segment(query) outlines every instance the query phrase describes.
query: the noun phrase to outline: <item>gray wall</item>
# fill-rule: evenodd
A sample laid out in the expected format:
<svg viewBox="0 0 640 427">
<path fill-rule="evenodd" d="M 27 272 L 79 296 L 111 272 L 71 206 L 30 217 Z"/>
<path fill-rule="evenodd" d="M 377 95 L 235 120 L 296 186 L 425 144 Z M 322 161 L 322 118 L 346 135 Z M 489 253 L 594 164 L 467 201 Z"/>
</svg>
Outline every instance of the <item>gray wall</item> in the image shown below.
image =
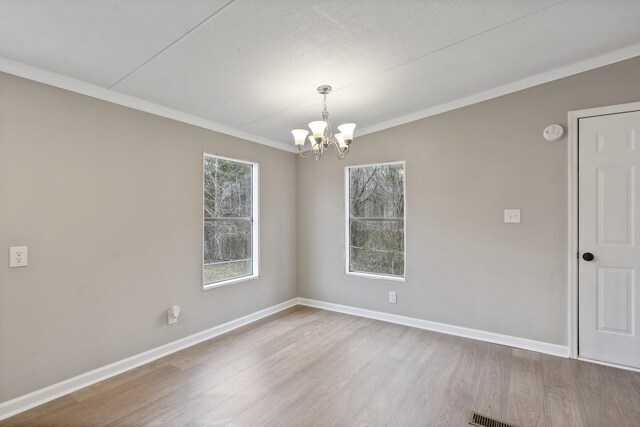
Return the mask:
<svg viewBox="0 0 640 427">
<path fill-rule="evenodd" d="M 29 245 L 29 268 L 8 269 L 8 262 L 0 262 L 0 402 L 12 398 L 286 300 L 295 295 L 566 345 L 567 140 L 548 144 L 540 133 L 550 123 L 566 124 L 566 111 L 640 100 L 640 62 L 638 58 L 356 139 L 346 162 L 328 156 L 320 162 L 298 159 L 292 154 L 0 73 L 0 246 Z M 201 155 L 205 151 L 261 163 L 261 280 L 201 292 Z M 396 160 L 407 161 L 407 282 L 398 283 L 344 275 L 344 166 Z M 522 208 L 522 223 L 516 226 L 501 223 L 504 208 Z M 175 303 L 184 307 L 179 324 L 166 327 L 166 309 Z M 398 304 L 387 304 L 387 290 L 398 290 Z"/>
<path fill-rule="evenodd" d="M 558 344 L 567 344 L 567 138 L 551 143 L 543 140 L 542 131 L 548 124 L 559 123 L 566 128 L 568 111 L 599 106 L 640 101 L 640 57 L 627 61 L 358 138 L 346 160 L 340 161 L 330 156 L 318 163 L 307 160 L 303 166 L 298 165 L 298 245 L 300 264 L 298 272 L 300 296 Z M 399 283 L 344 275 L 344 166 L 406 160 L 407 252 L 406 283 Z M 503 211 L 507 208 L 522 209 L 522 224 L 503 224 Z M 386 303 L 388 290 L 398 291 L 398 304 Z"/>
<path fill-rule="evenodd" d="M 292 154 L 0 73 L 0 249 L 0 402 L 1 402 L 272 305 L 296 297 L 295 205 L 296 159 Z M 207 291 L 201 291 L 202 221 L 202 151 L 260 162 L 261 230 L 261 279 Z M 8 246 L 29 245 L 29 267 L 8 269 Z M 178 325 L 166 326 L 166 309 L 175 303 L 184 308 Z"/>
</svg>

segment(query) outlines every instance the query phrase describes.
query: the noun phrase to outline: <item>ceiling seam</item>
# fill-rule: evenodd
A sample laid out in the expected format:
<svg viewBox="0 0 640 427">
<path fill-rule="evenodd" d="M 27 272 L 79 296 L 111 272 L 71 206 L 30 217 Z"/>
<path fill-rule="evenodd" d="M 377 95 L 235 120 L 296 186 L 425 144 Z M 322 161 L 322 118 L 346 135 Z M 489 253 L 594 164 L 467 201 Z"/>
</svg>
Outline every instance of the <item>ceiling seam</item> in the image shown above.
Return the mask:
<svg viewBox="0 0 640 427">
<path fill-rule="evenodd" d="M 482 35 L 486 34 L 497 29 L 529 17 L 557 6 L 569 0 L 561 0 L 557 2 L 547 6 L 485 30 L 449 44 L 438 48 L 399 64 L 384 70 L 376 74 L 371 75 L 341 87 L 332 89 L 333 93 L 371 79 L 375 78 L 395 69 L 399 68 L 423 58 L 439 52 Z M 313 101 L 310 98 L 309 100 L 284 109 L 241 124 L 236 127 L 241 128 L 260 121 L 277 115 L 300 107 Z"/>
<path fill-rule="evenodd" d="M 173 46 L 185 38 L 201 26 L 206 23 L 219 14 L 229 6 L 237 0 L 230 0 L 228 2 L 194 26 L 181 36 L 176 39 L 168 45 L 156 53 L 147 60 L 138 66 L 108 87 L 108 89 L 112 89 L 119 84 L 139 70 L 152 61 L 165 52 Z"/>
<path fill-rule="evenodd" d="M 390 71 L 401 67 L 428 56 L 432 55 L 441 51 L 483 35 L 495 30 L 527 18 L 557 6 L 568 1 L 569 0 L 560 0 L 560 1 L 516 18 L 470 36 L 433 50 L 422 55 L 387 69 L 379 73 L 367 77 L 337 89 L 340 90 L 362 82 L 379 76 Z"/>
</svg>

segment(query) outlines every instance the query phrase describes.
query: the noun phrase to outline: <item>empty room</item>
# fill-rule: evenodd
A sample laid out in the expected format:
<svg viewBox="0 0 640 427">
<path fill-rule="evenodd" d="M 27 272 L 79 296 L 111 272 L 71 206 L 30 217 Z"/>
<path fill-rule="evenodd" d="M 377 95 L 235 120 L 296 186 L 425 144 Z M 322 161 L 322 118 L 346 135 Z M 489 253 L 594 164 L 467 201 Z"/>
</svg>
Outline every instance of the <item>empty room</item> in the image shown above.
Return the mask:
<svg viewBox="0 0 640 427">
<path fill-rule="evenodd" d="M 0 426 L 441 426 L 445 427 L 640 426 L 640 11 L 639 0 L 272 0 L 0 0 L 0 253 Z"/>
</svg>

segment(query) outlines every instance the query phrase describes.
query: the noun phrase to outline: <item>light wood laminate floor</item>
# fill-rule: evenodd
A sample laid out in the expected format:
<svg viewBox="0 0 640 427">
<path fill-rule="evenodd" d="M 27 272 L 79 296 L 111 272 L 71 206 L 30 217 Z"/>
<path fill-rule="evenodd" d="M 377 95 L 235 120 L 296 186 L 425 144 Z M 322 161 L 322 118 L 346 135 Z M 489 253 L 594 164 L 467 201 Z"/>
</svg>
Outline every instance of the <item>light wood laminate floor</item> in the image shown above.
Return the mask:
<svg viewBox="0 0 640 427">
<path fill-rule="evenodd" d="M 284 312 L 153 362 L 0 422 L 0 426 L 77 426 L 182 425 L 293 426 L 311 425 L 326 426 L 374 425 L 387 426 L 466 426 L 469 412 L 473 410 L 522 426 L 640 426 L 640 373 L 633 372 L 572 360 L 306 307 L 295 307 Z"/>
</svg>

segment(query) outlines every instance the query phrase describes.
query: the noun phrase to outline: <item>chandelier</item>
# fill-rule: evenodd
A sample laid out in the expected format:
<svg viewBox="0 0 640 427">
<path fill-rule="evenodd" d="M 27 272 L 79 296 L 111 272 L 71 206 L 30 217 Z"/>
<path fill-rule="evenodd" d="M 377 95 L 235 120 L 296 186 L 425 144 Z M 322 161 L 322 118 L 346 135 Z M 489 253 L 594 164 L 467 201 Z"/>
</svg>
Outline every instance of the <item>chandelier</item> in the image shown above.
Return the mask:
<svg viewBox="0 0 640 427">
<path fill-rule="evenodd" d="M 323 96 L 321 105 L 322 109 L 321 114 L 322 120 L 309 123 L 312 135 L 309 135 L 309 131 L 305 129 L 295 129 L 291 131 L 295 140 L 295 146 L 298 148 L 300 157 L 307 158 L 313 153 L 317 162 L 325 151 L 330 145 L 336 150 L 338 159 L 343 159 L 349 151 L 350 144 L 353 140 L 353 135 L 356 123 L 346 123 L 338 126 L 339 133 L 333 135 L 327 108 L 327 94 L 331 92 L 332 87 L 328 85 L 321 85 L 316 90 Z M 308 134 L 311 149 L 305 153 L 304 149 Z"/>
</svg>

